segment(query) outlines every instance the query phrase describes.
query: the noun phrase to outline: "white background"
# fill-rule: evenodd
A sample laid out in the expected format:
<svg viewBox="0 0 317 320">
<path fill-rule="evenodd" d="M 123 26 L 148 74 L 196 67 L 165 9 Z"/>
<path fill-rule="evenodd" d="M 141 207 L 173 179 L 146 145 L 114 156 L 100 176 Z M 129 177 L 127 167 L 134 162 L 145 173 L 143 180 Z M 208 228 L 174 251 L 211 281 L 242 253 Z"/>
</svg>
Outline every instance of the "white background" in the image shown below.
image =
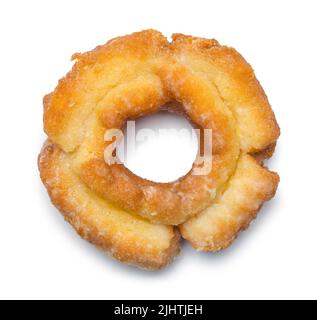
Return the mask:
<svg viewBox="0 0 317 320">
<path fill-rule="evenodd" d="M 125 1 L 69 1 L 12 1 L 0 1 L 0 18 L 1 151 L 0 264 L 0 298 L 18 298 L 157 299 L 234 299 L 317 298 L 317 225 L 316 190 L 317 82 L 316 78 L 317 64 L 317 1 L 210 1 L 139 1 L 135 0 Z M 239 50 L 252 65 L 270 100 L 282 129 L 282 134 L 275 157 L 269 162 L 270 168 L 280 173 L 281 181 L 277 197 L 263 208 L 259 217 L 249 230 L 243 233 L 231 248 L 219 254 L 197 253 L 186 244 L 182 254 L 172 266 L 160 272 L 150 273 L 123 265 L 105 256 L 91 245 L 80 239 L 52 205 L 39 179 L 36 161 L 42 143 L 45 139 L 42 129 L 42 96 L 54 89 L 57 82 L 71 67 L 69 59 L 73 53 L 89 50 L 111 38 L 152 27 L 168 35 L 177 32 L 216 39 Z"/>
</svg>

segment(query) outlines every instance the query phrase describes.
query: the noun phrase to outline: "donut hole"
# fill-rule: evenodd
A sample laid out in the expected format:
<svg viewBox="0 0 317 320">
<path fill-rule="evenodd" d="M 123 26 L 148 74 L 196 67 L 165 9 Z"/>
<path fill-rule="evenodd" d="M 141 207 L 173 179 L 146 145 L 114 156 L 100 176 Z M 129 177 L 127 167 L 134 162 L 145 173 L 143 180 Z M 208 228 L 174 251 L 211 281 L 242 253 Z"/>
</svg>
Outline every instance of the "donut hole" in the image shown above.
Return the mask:
<svg viewBox="0 0 317 320">
<path fill-rule="evenodd" d="M 140 177 L 154 182 L 163 183 L 172 182 L 185 175 L 190 171 L 198 153 L 198 136 L 193 125 L 181 114 L 177 112 L 172 112 L 163 110 L 155 114 L 142 117 L 127 122 L 124 128 L 124 138 L 119 145 L 117 149 L 117 154 L 120 160 L 125 166 L 129 170 Z"/>
</svg>

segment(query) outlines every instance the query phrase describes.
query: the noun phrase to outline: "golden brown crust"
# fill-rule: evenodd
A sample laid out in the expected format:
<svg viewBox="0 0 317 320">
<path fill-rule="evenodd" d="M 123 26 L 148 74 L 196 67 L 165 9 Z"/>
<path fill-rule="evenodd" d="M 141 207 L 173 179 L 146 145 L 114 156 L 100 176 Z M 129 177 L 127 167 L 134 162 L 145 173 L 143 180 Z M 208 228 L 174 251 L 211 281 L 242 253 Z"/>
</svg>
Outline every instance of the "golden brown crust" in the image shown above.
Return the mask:
<svg viewBox="0 0 317 320">
<path fill-rule="evenodd" d="M 62 147 L 66 151 L 72 151 L 81 143 L 84 133 L 84 128 L 79 129 L 91 112 L 107 93 L 118 86 L 123 81 L 128 82 L 145 72 L 144 67 L 144 62 L 153 59 L 159 50 L 165 46 L 167 42 L 164 36 L 159 32 L 152 30 L 147 30 L 143 32 L 135 33 L 131 35 L 110 40 L 109 42 L 102 46 L 98 46 L 92 51 L 82 54 L 74 54 L 72 59 L 77 61 L 71 71 L 63 78 L 59 82 L 55 90 L 51 94 L 44 96 L 44 127 L 47 134 L 54 142 Z M 135 68 L 130 67 L 135 63 Z M 135 69 L 139 71 L 135 75 Z"/>
<path fill-rule="evenodd" d="M 60 81 L 55 91 L 44 98 L 44 126 L 50 140 L 41 153 L 39 164 L 42 179 L 53 201 L 82 237 L 108 251 L 119 260 L 147 268 L 160 268 L 170 262 L 179 251 L 178 232 L 172 225 L 179 225 L 183 236 L 198 249 L 216 251 L 229 245 L 241 229 L 245 228 L 256 215 L 263 202 L 274 195 L 279 177 L 259 165 L 264 159 L 272 156 L 280 131 L 268 100 L 251 67 L 236 50 L 220 45 L 217 41 L 177 34 L 173 35 L 171 44 L 159 31 L 146 30 L 114 39 L 90 52 L 74 55 L 75 64 L 71 72 Z M 110 142 L 104 141 L 104 135 L 107 129 L 120 129 L 128 119 L 154 113 L 170 101 L 176 101 L 187 115 L 198 127 L 213 130 L 213 152 L 212 171 L 202 176 L 193 174 L 195 168 L 185 176 L 174 182 L 162 184 L 144 180 L 134 175 L 121 165 L 108 165 L 104 159 L 104 150 Z"/>
<path fill-rule="evenodd" d="M 229 246 L 237 236 L 240 231 L 246 229 L 257 214 L 264 202 L 272 198 L 275 194 L 279 181 L 278 175 L 269 171 L 258 164 L 255 159 L 248 155 L 243 154 L 240 158 L 235 173 L 229 182 L 226 190 L 217 200 L 214 204 L 198 216 L 190 220 L 181 226 L 181 234 L 186 240 L 190 241 L 194 248 L 205 251 L 219 251 Z"/>
<path fill-rule="evenodd" d="M 82 237 L 109 253 L 117 259 L 124 262 L 148 269 L 158 269 L 164 267 L 172 261 L 178 254 L 180 250 L 179 245 L 179 234 L 177 230 L 169 226 L 155 225 L 112 206 L 92 193 L 78 178 L 70 169 L 70 158 L 54 144 L 47 142 L 44 146 L 39 157 L 39 166 L 41 174 L 41 178 L 44 183 L 55 206 L 62 212 L 66 219 Z"/>
<path fill-rule="evenodd" d="M 235 49 L 224 46 L 220 46 L 215 40 L 202 39 L 178 34 L 174 39 L 173 47 L 178 56 L 178 61 L 202 76 L 206 77 L 217 87 L 219 95 L 227 106 L 232 112 L 236 119 L 238 127 L 238 133 L 240 140 L 242 150 L 248 153 L 258 152 L 266 148 L 270 145 L 276 142 L 280 134 L 280 130 L 265 93 L 260 84 L 256 78 L 252 68 L 245 60 Z"/>
<path fill-rule="evenodd" d="M 252 155 L 258 162 L 262 163 L 264 160 L 269 159 L 272 157 L 275 151 L 277 143 L 275 142 L 270 145 L 265 149 L 258 152 L 252 154 Z"/>
</svg>

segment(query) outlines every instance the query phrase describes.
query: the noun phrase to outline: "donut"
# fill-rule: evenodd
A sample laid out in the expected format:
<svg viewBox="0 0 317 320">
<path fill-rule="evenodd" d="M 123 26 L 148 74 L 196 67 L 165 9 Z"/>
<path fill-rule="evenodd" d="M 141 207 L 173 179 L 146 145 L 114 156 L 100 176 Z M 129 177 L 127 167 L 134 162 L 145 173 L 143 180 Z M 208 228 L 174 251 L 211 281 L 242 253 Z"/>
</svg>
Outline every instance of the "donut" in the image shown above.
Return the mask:
<svg viewBox="0 0 317 320">
<path fill-rule="evenodd" d="M 74 54 L 72 58 L 75 62 L 73 68 L 58 84 L 55 90 L 44 97 L 44 128 L 48 138 L 43 147 L 38 161 L 41 178 L 53 203 L 81 236 L 120 261 L 146 269 L 160 269 L 169 264 L 180 253 L 180 242 L 183 237 L 198 250 L 214 252 L 228 247 L 242 230 L 246 228 L 256 216 L 263 203 L 274 197 L 279 181 L 279 175 L 264 168 L 263 161 L 273 155 L 280 130 L 268 100 L 251 67 L 235 49 L 220 45 L 217 41 L 178 34 L 173 34 L 171 42 L 156 30 L 146 30 L 111 40 L 89 52 Z M 121 130 L 128 120 L 152 114 L 176 104 L 183 114 L 187 117 L 201 130 L 212 130 L 212 146 L 210 158 L 211 169 L 202 174 L 196 174 L 201 165 L 195 163 L 188 174 L 171 183 L 158 183 L 142 179 L 131 172 L 121 163 L 108 161 L 105 152 L 112 142 L 104 136 L 110 130 Z"/>
</svg>

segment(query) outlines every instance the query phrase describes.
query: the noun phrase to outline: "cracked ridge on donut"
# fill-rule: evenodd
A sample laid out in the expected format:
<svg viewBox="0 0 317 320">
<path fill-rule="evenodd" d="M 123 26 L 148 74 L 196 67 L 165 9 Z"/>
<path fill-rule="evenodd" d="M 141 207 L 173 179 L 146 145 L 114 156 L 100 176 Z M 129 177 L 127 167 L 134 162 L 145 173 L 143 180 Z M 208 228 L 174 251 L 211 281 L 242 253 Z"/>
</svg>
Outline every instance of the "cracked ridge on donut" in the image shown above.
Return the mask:
<svg viewBox="0 0 317 320">
<path fill-rule="evenodd" d="M 238 162 L 237 170 L 229 182 L 225 191 L 219 199 L 210 207 L 196 217 L 189 220 L 184 224 L 180 228 L 182 236 L 192 244 L 194 248 L 204 251 L 218 251 L 228 247 L 238 235 L 240 231 L 246 229 L 257 214 L 264 202 L 270 200 L 275 194 L 279 181 L 279 176 L 275 173 L 269 171 L 263 167 L 252 157 L 246 154 L 242 154 Z"/>
<path fill-rule="evenodd" d="M 180 252 L 179 240 L 179 232 L 174 228 L 170 226 L 156 225 L 138 217 L 130 215 L 118 208 L 113 207 L 90 191 L 74 174 L 70 168 L 69 157 L 55 145 L 48 141 L 44 146 L 39 157 L 39 166 L 41 173 L 41 177 L 55 206 L 62 212 L 65 218 L 74 228 L 78 232 L 80 236 L 107 252 L 120 261 L 146 269 L 159 269 L 164 267 L 170 263 Z"/>
<path fill-rule="evenodd" d="M 173 39 L 172 48 L 178 58 L 178 62 L 185 65 L 193 71 L 199 73 L 212 81 L 216 86 L 220 96 L 231 110 L 236 118 L 240 141 L 242 150 L 247 153 L 253 153 L 260 152 L 276 142 L 280 134 L 280 130 L 266 95 L 259 82 L 256 78 L 252 68 L 246 61 L 235 49 L 215 44 L 215 40 L 210 40 L 177 34 Z"/>
</svg>

